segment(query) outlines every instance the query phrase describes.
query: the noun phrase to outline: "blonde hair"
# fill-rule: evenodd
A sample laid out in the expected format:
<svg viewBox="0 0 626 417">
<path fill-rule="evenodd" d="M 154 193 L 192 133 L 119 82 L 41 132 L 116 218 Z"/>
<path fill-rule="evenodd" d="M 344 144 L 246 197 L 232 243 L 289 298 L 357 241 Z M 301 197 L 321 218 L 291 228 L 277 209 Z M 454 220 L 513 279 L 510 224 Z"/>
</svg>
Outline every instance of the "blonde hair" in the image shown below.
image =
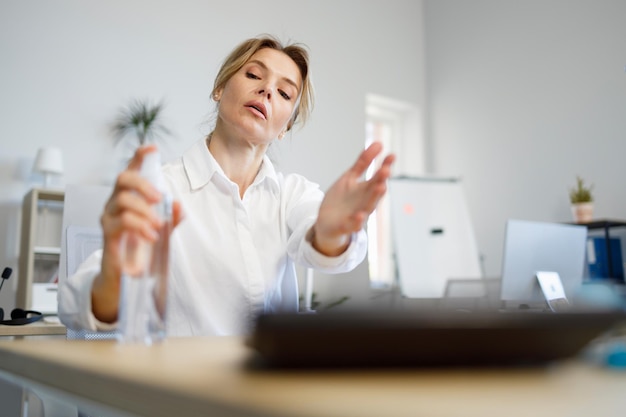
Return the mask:
<svg viewBox="0 0 626 417">
<path fill-rule="evenodd" d="M 314 102 L 312 83 L 310 79 L 309 68 L 309 56 L 307 51 L 303 45 L 295 43 L 285 45 L 273 36 L 265 35 L 260 37 L 248 39 L 240 44 L 227 56 L 218 73 L 215 80 L 212 92 L 212 97 L 219 90 L 224 88 L 226 84 L 235 73 L 241 69 L 256 52 L 267 47 L 284 53 L 293 60 L 299 69 L 302 80 L 302 87 L 297 104 L 292 117 L 288 124 L 287 128 L 289 131 L 296 122 L 304 124 L 310 115 Z"/>
</svg>

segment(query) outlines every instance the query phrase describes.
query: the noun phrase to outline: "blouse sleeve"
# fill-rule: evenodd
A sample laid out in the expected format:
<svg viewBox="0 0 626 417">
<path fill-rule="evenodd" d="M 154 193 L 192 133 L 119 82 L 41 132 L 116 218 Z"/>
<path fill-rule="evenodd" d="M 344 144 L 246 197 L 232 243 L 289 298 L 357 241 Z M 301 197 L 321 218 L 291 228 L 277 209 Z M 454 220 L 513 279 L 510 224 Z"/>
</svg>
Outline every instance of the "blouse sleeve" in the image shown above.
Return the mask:
<svg viewBox="0 0 626 417">
<path fill-rule="evenodd" d="M 313 183 L 298 175 L 292 174 L 285 178 L 283 187 L 287 224 L 290 234 L 288 238 L 288 253 L 290 257 L 303 266 L 316 269 L 326 273 L 342 273 L 351 271 L 364 260 L 367 250 L 367 236 L 364 230 L 352 234 L 350 243 L 345 252 L 338 256 L 327 256 L 314 249 L 310 242 L 305 239 L 308 231 L 316 221 L 320 205 L 324 195 L 317 184 Z"/>
<path fill-rule="evenodd" d="M 101 260 L 102 256 L 102 250 L 98 250 L 92 254 L 81 264 L 76 272 L 65 280 L 59 283 L 58 294 L 58 312 L 60 321 L 69 328 L 75 330 L 100 331 L 109 331 L 116 328 L 116 323 L 105 323 L 96 319 L 92 312 L 91 295 L 91 290 L 94 279 L 100 271 Z"/>
</svg>

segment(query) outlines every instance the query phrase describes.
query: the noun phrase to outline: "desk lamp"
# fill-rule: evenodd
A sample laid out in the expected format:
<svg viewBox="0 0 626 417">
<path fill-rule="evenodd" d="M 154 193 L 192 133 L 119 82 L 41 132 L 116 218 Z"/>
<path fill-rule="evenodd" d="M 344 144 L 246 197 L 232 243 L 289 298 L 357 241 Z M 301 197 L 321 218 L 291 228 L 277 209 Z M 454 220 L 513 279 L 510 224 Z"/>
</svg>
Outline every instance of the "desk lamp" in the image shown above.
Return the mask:
<svg viewBox="0 0 626 417">
<path fill-rule="evenodd" d="M 34 168 L 36 172 L 42 173 L 44 176 L 44 188 L 49 188 L 52 175 L 59 175 L 63 173 L 63 159 L 61 149 L 54 147 L 45 147 L 39 149 L 37 155 Z"/>
</svg>

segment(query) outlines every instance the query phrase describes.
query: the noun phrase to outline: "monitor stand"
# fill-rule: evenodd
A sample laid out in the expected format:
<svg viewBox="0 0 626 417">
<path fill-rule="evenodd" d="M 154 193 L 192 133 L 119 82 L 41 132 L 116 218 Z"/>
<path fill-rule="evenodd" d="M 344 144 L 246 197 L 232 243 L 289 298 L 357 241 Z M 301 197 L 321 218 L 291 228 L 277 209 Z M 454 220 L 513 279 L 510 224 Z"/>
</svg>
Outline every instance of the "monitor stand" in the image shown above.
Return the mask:
<svg viewBox="0 0 626 417">
<path fill-rule="evenodd" d="M 553 271 L 537 271 L 536 276 L 544 296 L 550 308 L 553 312 L 561 312 L 570 309 L 570 304 L 565 294 L 559 274 Z"/>
</svg>

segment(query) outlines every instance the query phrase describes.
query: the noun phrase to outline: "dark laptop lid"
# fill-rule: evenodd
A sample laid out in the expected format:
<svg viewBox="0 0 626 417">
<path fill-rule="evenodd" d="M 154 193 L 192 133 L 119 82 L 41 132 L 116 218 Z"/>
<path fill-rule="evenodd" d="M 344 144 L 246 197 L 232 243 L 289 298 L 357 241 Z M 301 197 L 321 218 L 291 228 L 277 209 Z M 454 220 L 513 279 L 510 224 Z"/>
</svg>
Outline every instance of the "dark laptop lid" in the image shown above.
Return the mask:
<svg viewBox="0 0 626 417">
<path fill-rule="evenodd" d="M 624 312 L 595 311 L 591 312 L 574 311 L 559 313 L 531 312 L 497 312 L 491 311 L 473 312 L 435 311 L 431 313 L 394 311 L 346 311 L 311 314 L 266 314 L 259 316 L 254 329 L 246 343 L 256 351 L 256 359 L 268 366 L 297 367 L 450 366 L 488 366 L 541 364 L 577 355 L 589 342 L 626 318 Z"/>
</svg>

